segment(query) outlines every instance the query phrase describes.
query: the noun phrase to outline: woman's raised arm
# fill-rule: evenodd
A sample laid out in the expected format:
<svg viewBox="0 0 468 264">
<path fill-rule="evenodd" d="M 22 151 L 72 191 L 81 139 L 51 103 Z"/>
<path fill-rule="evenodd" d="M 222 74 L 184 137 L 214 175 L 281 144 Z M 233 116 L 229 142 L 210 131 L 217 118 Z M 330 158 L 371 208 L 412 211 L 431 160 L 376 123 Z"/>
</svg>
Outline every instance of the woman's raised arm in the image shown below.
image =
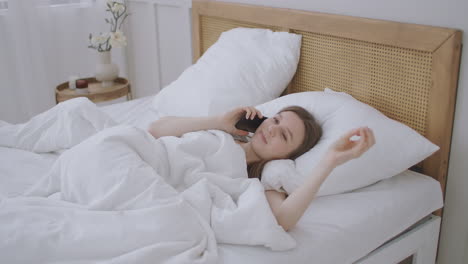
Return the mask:
<svg viewBox="0 0 468 264">
<path fill-rule="evenodd" d="M 348 132 L 335 142 L 329 149 L 321 161 L 317 165 L 312 173 L 303 184 L 286 197 L 285 194 L 274 191 L 266 191 L 266 196 L 272 210 L 279 224 L 287 231 L 296 225 L 296 224 L 314 198 L 324 180 L 326 179 L 335 167 L 352 159 L 357 158 L 367 151 L 371 146 L 375 144 L 375 139 L 372 131 L 368 128 L 358 128 Z M 349 139 L 355 135 L 361 136 L 359 140 L 355 141 Z"/>
<path fill-rule="evenodd" d="M 195 131 L 215 129 L 219 130 L 223 130 L 226 132 L 243 136 L 248 135 L 248 132 L 235 128 L 235 125 L 240 118 L 245 114 L 246 118 L 254 118 L 255 114 L 262 116 L 254 107 L 238 107 L 222 115 L 205 117 L 178 117 L 174 116 L 164 117 L 150 124 L 148 131 L 156 138 L 164 136 L 181 136 L 186 133 Z"/>
</svg>

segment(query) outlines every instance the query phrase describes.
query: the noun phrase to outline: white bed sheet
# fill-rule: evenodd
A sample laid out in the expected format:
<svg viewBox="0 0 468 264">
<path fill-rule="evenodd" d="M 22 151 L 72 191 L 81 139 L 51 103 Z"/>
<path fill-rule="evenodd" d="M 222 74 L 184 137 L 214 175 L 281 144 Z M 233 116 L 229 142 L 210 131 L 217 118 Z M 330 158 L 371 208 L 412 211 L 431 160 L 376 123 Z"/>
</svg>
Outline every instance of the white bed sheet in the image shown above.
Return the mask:
<svg viewBox="0 0 468 264">
<path fill-rule="evenodd" d="M 262 247 L 254 247 L 223 244 L 219 245 L 219 253 L 224 264 L 245 263 L 318 263 L 322 264 L 331 263 L 351 263 L 364 256 L 432 212 L 442 207 L 443 202 L 440 184 L 430 177 L 411 171 L 405 171 L 399 175 L 358 190 L 343 194 L 319 197 L 314 200 L 295 228 L 291 232 L 298 245 L 294 250 L 283 252 L 274 252 Z M 16 196 L 37 181 L 36 175 L 40 175 L 48 169 L 58 155 L 50 154 L 37 154 L 24 151 L 0 147 L 0 198 Z M 145 128 L 160 116 L 151 107 L 153 96 L 102 107 L 102 109 L 118 122 Z"/>
</svg>

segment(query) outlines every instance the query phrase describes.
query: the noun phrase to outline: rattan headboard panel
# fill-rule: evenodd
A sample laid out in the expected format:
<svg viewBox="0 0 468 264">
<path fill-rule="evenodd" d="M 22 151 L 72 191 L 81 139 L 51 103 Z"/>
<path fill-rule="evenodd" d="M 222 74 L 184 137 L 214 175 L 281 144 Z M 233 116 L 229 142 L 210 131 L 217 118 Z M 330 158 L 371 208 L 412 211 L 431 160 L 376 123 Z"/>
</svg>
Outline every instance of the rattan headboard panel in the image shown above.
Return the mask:
<svg viewBox="0 0 468 264">
<path fill-rule="evenodd" d="M 419 167 L 421 172 L 438 180 L 444 192 L 448 165 L 461 47 L 461 31 L 454 29 L 402 23 L 287 9 L 228 3 L 216 1 L 192 0 L 193 52 L 194 62 L 216 41 L 222 32 L 237 27 L 254 27 L 269 28 L 276 31 L 287 31 L 303 35 L 301 57 L 296 74 L 287 89 L 287 93 L 322 90 L 327 87 L 337 91 L 345 91 L 357 99 L 374 107 L 386 115 L 411 127 L 439 146 L 440 150 L 422 162 Z"/>
<path fill-rule="evenodd" d="M 299 66 L 288 93 L 307 91 L 321 91 L 326 87 L 339 91 L 344 91 L 361 101 L 372 106 L 391 118 L 406 124 L 425 136 L 427 125 L 427 109 L 431 85 L 432 57 L 431 53 L 348 39 L 302 31 L 294 30 L 291 32 L 303 35 Z"/>
</svg>

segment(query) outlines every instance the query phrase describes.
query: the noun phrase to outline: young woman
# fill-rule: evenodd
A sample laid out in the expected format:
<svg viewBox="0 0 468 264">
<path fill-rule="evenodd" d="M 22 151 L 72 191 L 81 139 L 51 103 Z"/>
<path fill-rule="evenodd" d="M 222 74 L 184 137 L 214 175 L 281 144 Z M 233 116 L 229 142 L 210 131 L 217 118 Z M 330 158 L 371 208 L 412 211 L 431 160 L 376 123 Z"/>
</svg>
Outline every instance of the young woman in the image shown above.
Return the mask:
<svg viewBox="0 0 468 264">
<path fill-rule="evenodd" d="M 246 142 L 236 141 L 244 149 L 250 178 L 256 177 L 260 178 L 262 169 L 266 162 L 276 159 L 294 159 L 306 152 L 317 143 L 322 133 L 321 129 L 311 114 L 301 107 L 293 106 L 283 109 L 274 116 L 267 119 L 259 126 L 250 141 Z M 347 132 L 340 138 L 332 144 L 314 170 L 304 183 L 292 193 L 288 195 L 275 191 L 266 191 L 266 196 L 277 222 L 287 231 L 295 225 L 303 214 L 315 196 L 321 185 L 334 168 L 350 160 L 360 156 L 376 143 L 372 130 L 366 127 L 360 127 Z M 222 130 L 233 135 L 245 136 L 249 133 L 238 129 L 234 126 L 243 115 L 252 120 L 255 116 L 262 118 L 262 113 L 253 107 L 240 107 L 219 116 L 205 117 L 168 117 L 162 118 L 152 123 L 148 130 L 156 138 L 164 136 L 180 136 L 188 132 L 213 129 Z M 354 136 L 361 136 L 358 140 L 350 140 Z"/>
</svg>

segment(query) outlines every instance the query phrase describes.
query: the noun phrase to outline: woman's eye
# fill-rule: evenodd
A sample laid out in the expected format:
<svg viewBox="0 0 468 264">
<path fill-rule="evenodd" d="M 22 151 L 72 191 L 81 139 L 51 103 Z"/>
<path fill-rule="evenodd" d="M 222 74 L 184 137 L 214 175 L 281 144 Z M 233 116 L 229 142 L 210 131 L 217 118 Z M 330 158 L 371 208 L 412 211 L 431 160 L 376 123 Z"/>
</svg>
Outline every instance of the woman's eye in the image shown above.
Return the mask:
<svg viewBox="0 0 468 264">
<path fill-rule="evenodd" d="M 279 122 L 277 118 L 275 116 L 274 120 L 275 124 L 278 124 Z"/>
</svg>

